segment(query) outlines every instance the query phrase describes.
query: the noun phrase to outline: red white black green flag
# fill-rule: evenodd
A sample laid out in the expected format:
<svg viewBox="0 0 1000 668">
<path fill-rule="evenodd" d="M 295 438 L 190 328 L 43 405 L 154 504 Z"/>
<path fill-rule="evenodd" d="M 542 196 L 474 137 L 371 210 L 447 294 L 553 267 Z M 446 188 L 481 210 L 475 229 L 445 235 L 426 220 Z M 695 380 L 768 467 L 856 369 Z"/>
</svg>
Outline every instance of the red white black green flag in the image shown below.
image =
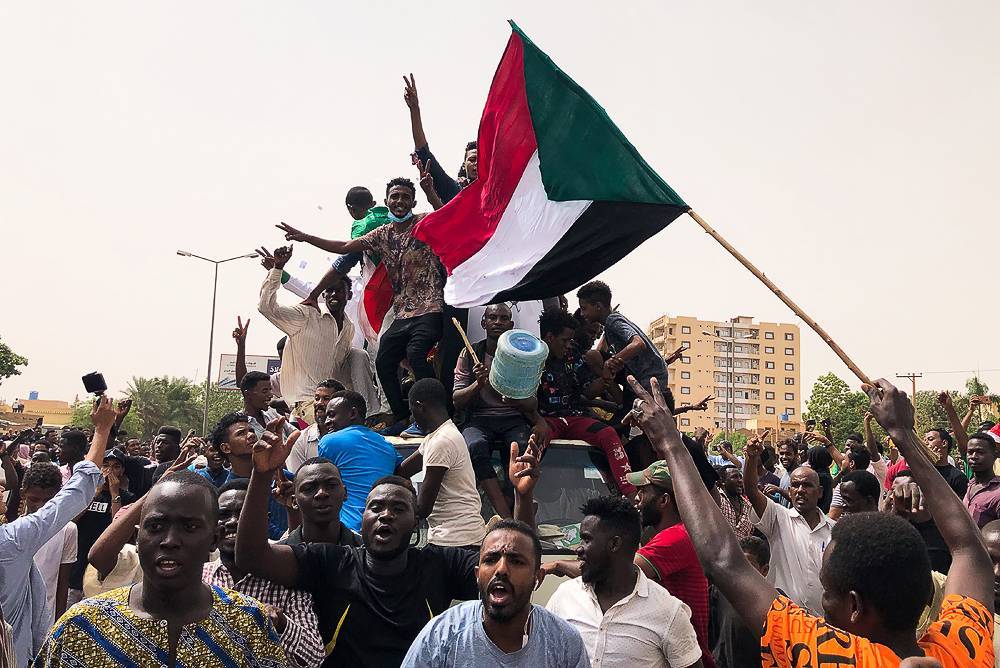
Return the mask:
<svg viewBox="0 0 1000 668">
<path fill-rule="evenodd" d="M 539 50 L 513 22 L 513 31 L 493 80 L 478 131 L 479 177 L 443 208 L 427 216 L 415 227 L 414 235 L 429 244 L 443 262 L 449 275 L 444 294 L 448 303 L 462 307 L 507 300 L 541 299 L 567 293 L 611 266 L 690 208 L 677 193 L 652 170 L 594 99 Z"/>
</svg>

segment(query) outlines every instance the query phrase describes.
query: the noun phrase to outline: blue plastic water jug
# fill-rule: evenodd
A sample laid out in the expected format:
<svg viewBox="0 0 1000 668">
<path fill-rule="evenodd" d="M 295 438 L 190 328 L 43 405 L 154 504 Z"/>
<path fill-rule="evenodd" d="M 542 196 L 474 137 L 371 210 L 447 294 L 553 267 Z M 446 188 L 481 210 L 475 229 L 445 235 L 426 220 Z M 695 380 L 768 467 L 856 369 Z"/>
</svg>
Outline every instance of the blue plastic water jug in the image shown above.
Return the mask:
<svg viewBox="0 0 1000 668">
<path fill-rule="evenodd" d="M 548 354 L 548 348 L 546 344 L 528 331 L 515 329 L 504 333 L 498 340 L 496 353 L 492 361 L 489 378 L 492 386 L 502 396 L 513 399 L 525 399 L 535 395 Z"/>
</svg>

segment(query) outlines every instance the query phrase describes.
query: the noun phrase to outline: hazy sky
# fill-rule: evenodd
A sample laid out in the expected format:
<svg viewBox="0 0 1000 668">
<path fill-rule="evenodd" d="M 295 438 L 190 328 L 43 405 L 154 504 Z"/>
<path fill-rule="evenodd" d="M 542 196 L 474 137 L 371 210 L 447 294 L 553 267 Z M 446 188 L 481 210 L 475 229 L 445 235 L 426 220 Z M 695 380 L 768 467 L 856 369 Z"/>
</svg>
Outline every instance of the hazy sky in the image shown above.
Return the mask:
<svg viewBox="0 0 1000 668">
<path fill-rule="evenodd" d="M 205 377 L 212 266 L 174 254 L 178 248 L 219 259 L 283 241 L 273 225 L 282 220 L 331 238 L 344 238 L 350 221 L 341 203 L 348 187 L 363 183 L 378 192 L 390 177 L 413 174 L 408 114 L 402 100 L 402 73 L 415 72 L 431 146 L 448 171 L 457 171 L 464 142 L 474 137 L 485 95 L 514 18 L 534 41 L 598 100 L 653 167 L 703 216 L 825 326 L 867 373 L 963 371 L 925 376 L 921 387 L 958 387 L 973 368 L 1000 391 L 994 264 L 1000 145 L 1000 4 L 921 2 L 508 2 L 240 2 L 3 3 L 0 7 L 0 129 L 0 227 L 4 238 L 1 337 L 31 364 L 0 388 L 7 401 L 35 389 L 45 398 L 74 399 L 83 373 L 101 369 L 113 391 L 122 389 L 133 374 Z M 663 312 L 720 320 L 741 313 L 770 321 L 794 320 L 783 305 L 685 215 L 605 274 L 624 313 L 644 326 Z M 237 315 L 251 316 L 249 353 L 270 354 L 280 334 L 255 312 L 263 268 L 245 259 L 220 268 L 215 355 L 234 351 L 230 334 Z M 802 363 L 805 388 L 827 370 L 852 378 L 819 338 L 804 328 Z M 315 278 L 324 255 L 296 244 L 296 260 L 309 258 Z"/>
</svg>

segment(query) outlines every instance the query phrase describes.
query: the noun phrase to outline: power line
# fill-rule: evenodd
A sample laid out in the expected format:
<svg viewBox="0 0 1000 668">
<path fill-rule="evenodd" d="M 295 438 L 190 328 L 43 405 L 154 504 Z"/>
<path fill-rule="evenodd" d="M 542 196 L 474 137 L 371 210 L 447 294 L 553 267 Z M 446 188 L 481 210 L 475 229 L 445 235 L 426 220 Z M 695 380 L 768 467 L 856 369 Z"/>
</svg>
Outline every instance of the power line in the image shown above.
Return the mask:
<svg viewBox="0 0 1000 668">
<path fill-rule="evenodd" d="M 924 374 L 947 374 L 970 373 L 976 374 L 981 373 L 1000 372 L 1000 369 L 975 369 L 971 370 L 966 370 L 944 371 L 927 371 L 921 372 Z"/>
</svg>

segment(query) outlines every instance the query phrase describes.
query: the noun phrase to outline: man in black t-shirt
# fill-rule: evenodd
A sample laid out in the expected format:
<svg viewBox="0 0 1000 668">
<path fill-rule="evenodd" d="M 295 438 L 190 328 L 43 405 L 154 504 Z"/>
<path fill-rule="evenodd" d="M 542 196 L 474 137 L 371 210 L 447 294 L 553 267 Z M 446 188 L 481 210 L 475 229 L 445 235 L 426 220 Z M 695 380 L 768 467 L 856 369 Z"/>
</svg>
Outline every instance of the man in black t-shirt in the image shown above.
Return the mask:
<svg viewBox="0 0 1000 668">
<path fill-rule="evenodd" d="M 409 545 L 417 523 L 417 498 L 409 479 L 389 475 L 377 481 L 368 495 L 362 519 L 362 531 L 365 547 L 349 547 L 327 543 L 303 543 L 293 546 L 268 543 L 265 517 L 271 480 L 289 452 L 296 436 L 283 443 L 280 419 L 272 422 L 254 447 L 254 468 L 239 524 L 236 547 L 237 567 L 284 586 L 306 589 L 312 593 L 321 636 L 328 653 L 323 666 L 399 666 L 414 638 L 430 619 L 447 609 L 453 599 L 467 600 L 479 596 L 475 573 L 479 555 L 466 549 L 430 545 L 418 549 Z M 533 525 L 533 490 L 537 473 L 537 459 L 532 448 L 522 457 L 513 444 L 508 473 L 515 487 L 515 516 Z M 407 476 L 417 471 L 400 471 Z"/>
<path fill-rule="evenodd" d="M 77 602 L 82 595 L 83 579 L 88 561 L 88 553 L 97 539 L 110 524 L 116 512 L 123 506 L 133 502 L 137 499 L 128 489 L 128 480 L 124 474 L 125 455 L 121 450 L 116 449 L 106 452 L 102 469 L 105 480 L 100 489 L 85 511 L 75 521 L 78 528 L 78 555 L 77 560 L 70 572 L 69 587 L 77 592 L 71 592 L 70 601 Z"/>
</svg>

